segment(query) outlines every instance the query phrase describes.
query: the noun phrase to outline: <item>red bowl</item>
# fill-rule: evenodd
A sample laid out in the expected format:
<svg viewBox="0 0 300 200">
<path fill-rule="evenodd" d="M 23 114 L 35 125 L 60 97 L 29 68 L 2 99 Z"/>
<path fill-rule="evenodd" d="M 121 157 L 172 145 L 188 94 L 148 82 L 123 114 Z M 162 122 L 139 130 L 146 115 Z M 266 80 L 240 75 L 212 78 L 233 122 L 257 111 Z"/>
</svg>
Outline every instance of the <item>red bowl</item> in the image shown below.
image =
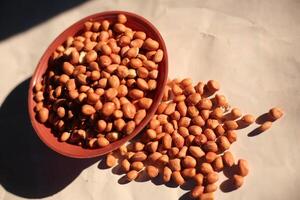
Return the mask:
<svg viewBox="0 0 300 200">
<path fill-rule="evenodd" d="M 163 90 L 167 82 L 168 72 L 168 61 L 167 50 L 163 39 L 158 30 L 146 19 L 136 14 L 122 11 L 109 11 L 107 12 L 98 13 L 84 18 L 72 25 L 59 35 L 49 46 L 41 58 L 31 79 L 28 94 L 28 109 L 32 125 L 40 139 L 49 147 L 60 154 L 70 157 L 77 158 L 90 158 L 100 156 L 116 149 L 134 137 L 146 126 L 153 116 L 163 96 Z M 145 32 L 150 37 L 158 41 L 162 50 L 164 51 L 164 56 L 163 60 L 159 65 L 158 70 L 159 70 L 157 82 L 157 86 L 153 99 L 153 103 L 142 122 L 137 126 L 133 133 L 103 148 L 91 149 L 86 149 L 79 146 L 70 144 L 65 142 L 60 142 L 51 132 L 50 128 L 48 128 L 43 124 L 39 123 L 35 118 L 35 114 L 34 109 L 35 103 L 33 99 L 33 88 L 36 82 L 40 82 L 44 73 L 48 67 L 48 61 L 50 56 L 55 49 L 65 41 L 68 36 L 73 36 L 84 27 L 84 22 L 90 20 L 97 21 L 108 20 L 114 23 L 117 19 L 117 15 L 121 13 L 126 15 L 128 20 L 126 25 L 134 30 L 140 30 Z"/>
</svg>

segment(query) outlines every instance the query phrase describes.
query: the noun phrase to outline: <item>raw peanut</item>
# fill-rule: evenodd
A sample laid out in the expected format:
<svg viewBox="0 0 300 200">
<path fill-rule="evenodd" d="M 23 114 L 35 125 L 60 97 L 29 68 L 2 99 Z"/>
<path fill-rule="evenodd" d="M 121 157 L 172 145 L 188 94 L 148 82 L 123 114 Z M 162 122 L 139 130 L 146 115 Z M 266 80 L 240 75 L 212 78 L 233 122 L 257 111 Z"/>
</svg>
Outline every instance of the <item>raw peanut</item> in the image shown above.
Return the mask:
<svg viewBox="0 0 300 200">
<path fill-rule="evenodd" d="M 155 142 L 151 142 L 147 143 L 146 148 L 146 150 L 150 153 L 156 152 L 158 147 L 158 141 L 153 141 Z"/>
<path fill-rule="evenodd" d="M 161 62 L 163 58 L 164 52 L 160 49 L 158 49 L 155 54 L 153 58 L 153 61 L 157 63 Z"/>
<path fill-rule="evenodd" d="M 262 133 L 263 132 L 267 130 L 272 126 L 272 122 L 268 121 L 264 122 L 259 128 L 259 129 Z"/>
<path fill-rule="evenodd" d="M 172 147 L 172 148 L 167 151 L 169 152 L 167 152 L 169 157 L 172 158 L 178 157 L 177 156 L 178 152 L 179 154 L 179 149 L 176 147 Z"/>
<path fill-rule="evenodd" d="M 128 90 L 127 86 L 123 85 L 120 85 L 117 90 L 118 92 L 117 96 L 120 97 L 124 97 L 128 94 Z"/>
<path fill-rule="evenodd" d="M 103 20 L 101 23 L 101 29 L 105 31 L 107 31 L 110 25 L 110 24 L 107 20 Z"/>
<path fill-rule="evenodd" d="M 186 100 L 189 105 L 196 105 L 201 99 L 201 95 L 198 93 L 194 93 L 190 95 L 189 95 L 187 99 Z"/>
<path fill-rule="evenodd" d="M 114 127 L 115 127 L 117 131 L 121 131 L 125 126 L 126 124 L 124 120 L 122 119 L 118 119 L 114 121 Z"/>
<path fill-rule="evenodd" d="M 84 115 L 91 115 L 95 113 L 96 111 L 94 107 L 90 105 L 86 104 L 84 105 L 83 105 L 81 110 Z"/>
<path fill-rule="evenodd" d="M 156 129 L 160 124 L 160 122 L 156 119 L 152 119 L 149 124 L 150 129 Z"/>
<path fill-rule="evenodd" d="M 148 83 L 143 79 L 139 78 L 138 78 L 136 82 L 139 89 L 144 90 L 144 91 L 149 89 Z"/>
<path fill-rule="evenodd" d="M 196 169 L 194 168 L 186 168 L 181 171 L 183 177 L 187 178 L 191 178 L 195 176 L 196 174 Z"/>
<path fill-rule="evenodd" d="M 178 126 L 187 127 L 190 125 L 191 119 L 187 117 L 182 117 L 179 121 Z"/>
<path fill-rule="evenodd" d="M 143 62 L 138 58 L 132 58 L 130 61 L 130 66 L 133 68 L 137 69 L 143 66 Z M 147 73 L 148 75 L 148 70 Z"/>
<path fill-rule="evenodd" d="M 41 91 L 40 91 L 36 93 L 34 98 L 36 99 L 33 99 L 37 102 L 40 102 L 44 100 L 43 92 Z"/>
<path fill-rule="evenodd" d="M 193 118 L 199 115 L 199 113 L 198 109 L 194 106 L 188 106 L 188 111 L 187 109 L 188 115 L 192 118 Z"/>
<path fill-rule="evenodd" d="M 138 68 L 136 74 L 137 72 L 138 77 L 145 79 L 148 77 L 149 73 L 147 69 L 143 67 L 140 67 Z"/>
<path fill-rule="evenodd" d="M 135 31 L 133 38 L 138 39 L 145 40 L 146 38 L 146 34 L 145 33 L 141 31 L 137 31 L 136 33 Z"/>
<path fill-rule="evenodd" d="M 114 26 L 114 31 L 118 33 L 122 33 L 126 31 L 126 29 L 125 25 L 124 25 L 120 23 L 116 23 Z"/>
<path fill-rule="evenodd" d="M 161 102 L 163 103 L 160 103 L 158 107 L 156 112 L 157 114 L 161 114 L 164 113 L 165 110 L 168 105 L 166 102 Z"/>
<path fill-rule="evenodd" d="M 209 91 L 213 93 L 219 90 L 220 89 L 220 85 L 217 81 L 213 80 L 209 80 L 207 83 L 207 87 Z"/>
<path fill-rule="evenodd" d="M 57 115 L 61 118 L 63 118 L 65 115 L 65 111 L 64 107 L 59 107 L 57 110 Z"/>
<path fill-rule="evenodd" d="M 123 159 L 125 160 L 122 160 L 121 164 L 121 168 L 123 171 L 124 172 L 128 172 L 130 170 L 130 166 L 131 166 L 129 161 L 127 159 Z"/>
<path fill-rule="evenodd" d="M 205 125 L 205 122 L 201 116 L 196 116 L 192 118 L 192 124 L 195 125 L 200 126 L 201 127 Z"/>
<path fill-rule="evenodd" d="M 147 38 L 144 43 L 143 47 L 148 50 L 157 50 L 159 47 L 159 43 L 156 41 L 150 38 Z"/>
<path fill-rule="evenodd" d="M 190 78 L 187 78 L 183 79 L 180 83 L 183 89 L 184 88 L 185 88 L 191 85 L 192 85 L 192 80 Z"/>
<path fill-rule="evenodd" d="M 127 17 L 123 14 L 119 14 L 117 17 L 117 21 L 122 24 L 125 24 L 127 21 Z"/>
<path fill-rule="evenodd" d="M 233 174 L 233 181 L 235 188 L 238 188 L 242 186 L 244 182 L 244 177 L 240 176 L 235 174 L 234 176 Z"/>
<path fill-rule="evenodd" d="M 102 73 L 106 73 L 107 75 L 106 79 L 107 78 L 110 78 L 112 73 L 113 73 L 118 69 L 119 65 L 115 64 L 110 64 L 110 65 L 106 67 L 105 71 L 102 71 Z M 116 77 L 114 74 L 115 77 L 113 78 L 119 78 L 117 77 Z M 113 80 L 112 83 L 114 83 Z"/>
<path fill-rule="evenodd" d="M 38 115 L 38 118 L 41 123 L 45 123 L 48 119 L 49 115 L 49 110 L 46 108 L 41 108 L 38 112 L 37 117 Z"/>
<path fill-rule="evenodd" d="M 204 190 L 206 194 L 207 193 L 211 193 L 216 191 L 218 187 L 217 186 L 216 184 L 210 184 L 206 185 Z"/>
<path fill-rule="evenodd" d="M 146 69 L 151 70 L 156 70 L 157 68 L 157 64 L 150 60 L 144 60 L 143 62 L 143 66 L 144 65 Z"/>
<path fill-rule="evenodd" d="M 188 146 L 192 145 L 194 141 L 195 137 L 194 135 L 188 135 L 185 139 L 185 145 Z"/>
<path fill-rule="evenodd" d="M 217 140 L 218 145 L 219 149 L 222 149 L 220 150 L 225 151 L 229 149 L 231 144 L 227 138 L 228 137 L 222 136 L 220 136 Z"/>
<path fill-rule="evenodd" d="M 108 122 L 105 130 L 105 132 L 110 132 L 112 129 L 113 123 L 109 122 L 109 124 Z"/>
<path fill-rule="evenodd" d="M 191 193 L 191 197 L 193 198 L 196 198 L 200 196 L 204 191 L 204 186 L 196 186 L 192 189 Z"/>
<path fill-rule="evenodd" d="M 129 182 L 130 181 L 135 180 L 137 178 L 138 174 L 139 173 L 135 170 L 133 170 L 129 171 L 126 175 L 126 176 Z"/>
<path fill-rule="evenodd" d="M 115 109 L 115 104 L 111 102 L 107 102 L 103 105 L 102 112 L 104 116 L 108 116 L 112 115 L 116 108 Z"/>
<path fill-rule="evenodd" d="M 144 167 L 144 166 L 143 162 L 137 161 L 135 162 L 133 162 L 130 166 L 131 169 L 134 170 L 139 171 L 143 169 Z"/>
<path fill-rule="evenodd" d="M 97 127 L 99 132 L 103 132 L 106 128 L 107 124 L 104 120 L 99 120 L 97 123 Z"/>
<path fill-rule="evenodd" d="M 243 159 L 239 159 L 238 162 L 237 166 L 238 164 L 239 175 L 243 176 L 244 177 L 248 175 L 249 173 L 249 166 L 247 161 Z"/>
<path fill-rule="evenodd" d="M 211 141 L 215 141 L 216 137 L 215 133 L 213 133 L 215 132 L 211 129 L 208 128 L 204 130 L 203 134 L 206 136 L 207 140 Z"/>
<path fill-rule="evenodd" d="M 203 134 L 199 134 L 201 135 L 194 136 L 194 140 L 193 141 L 195 144 L 200 146 L 201 145 L 205 144 L 207 141 L 207 139 L 205 135 Z"/>
<path fill-rule="evenodd" d="M 282 117 L 283 116 L 283 112 L 280 108 L 276 107 L 273 108 L 269 110 L 269 114 L 272 120 L 274 120 L 274 121 Z"/>
<path fill-rule="evenodd" d="M 184 88 L 184 94 L 187 96 L 191 95 L 196 93 L 196 92 L 193 86 L 191 85 L 190 85 Z"/>
<path fill-rule="evenodd" d="M 172 173 L 172 171 L 169 167 L 165 166 L 163 170 L 163 181 L 166 183 L 170 181 Z"/>
<path fill-rule="evenodd" d="M 108 154 L 106 158 L 106 164 L 108 167 L 112 167 L 116 165 L 117 160 L 116 159 L 112 154 Z"/>
<path fill-rule="evenodd" d="M 108 131 L 112 131 L 111 130 L 107 130 L 107 132 L 109 132 L 109 133 L 106 134 L 106 137 L 109 142 L 113 142 L 119 139 L 120 138 L 120 134 L 117 132 L 110 132 Z"/>
<path fill-rule="evenodd" d="M 178 131 L 181 136 L 186 137 L 189 135 L 189 130 L 185 127 L 179 127 Z"/>
<path fill-rule="evenodd" d="M 241 117 L 242 115 L 242 114 L 240 110 L 241 109 L 235 108 L 232 109 L 230 114 L 231 114 L 232 119 L 237 119 Z"/>
<path fill-rule="evenodd" d="M 60 141 L 65 142 L 66 141 L 70 138 L 71 134 L 68 132 L 64 132 L 61 134 Z"/>
<path fill-rule="evenodd" d="M 204 120 L 208 120 L 210 112 L 209 110 L 201 110 L 200 114 L 201 116 Z"/>
<path fill-rule="evenodd" d="M 193 157 L 198 158 L 200 158 L 204 156 L 205 154 L 200 147 L 196 146 L 189 146 L 189 151 Z"/>
<path fill-rule="evenodd" d="M 214 193 L 203 193 L 199 196 L 199 200 L 214 200 L 215 198 L 214 197 Z"/>
<path fill-rule="evenodd" d="M 222 157 L 223 159 L 224 164 L 229 167 L 232 167 L 234 164 L 235 163 L 233 155 L 230 151 L 228 151 L 224 153 Z"/>
<path fill-rule="evenodd" d="M 88 141 L 88 145 L 90 148 L 94 148 L 96 146 L 97 138 L 93 138 Z"/>
<path fill-rule="evenodd" d="M 230 120 L 229 121 L 225 121 L 224 124 L 225 129 L 228 130 L 234 130 L 238 128 L 238 125 L 236 121 Z"/>
<path fill-rule="evenodd" d="M 151 139 L 155 139 L 157 134 L 156 133 L 153 129 L 148 129 L 146 132 L 146 134 L 147 138 L 151 140 Z"/>
<path fill-rule="evenodd" d="M 200 171 L 204 174 L 206 175 L 210 173 L 214 172 L 214 171 L 210 163 L 202 163 L 200 167 Z"/>
<path fill-rule="evenodd" d="M 125 156 L 126 159 L 131 159 L 135 153 L 133 152 L 127 152 Z"/>
<path fill-rule="evenodd" d="M 219 177 L 217 173 L 213 172 L 208 174 L 207 173 L 206 179 L 206 183 L 211 184 L 216 183 L 219 179 Z"/>
<path fill-rule="evenodd" d="M 190 134 L 194 135 L 197 136 L 195 135 L 200 135 L 202 131 L 201 127 L 199 126 L 193 125 L 188 128 Z"/>
<path fill-rule="evenodd" d="M 142 98 L 143 96 L 144 98 L 144 92 L 141 90 L 137 89 L 133 89 L 131 90 L 130 90 L 128 94 L 129 96 L 130 97 L 135 100 L 138 99 Z"/>
<path fill-rule="evenodd" d="M 207 152 L 217 152 L 218 151 L 218 147 L 216 143 L 213 141 L 207 141 L 203 146 L 203 150 Z"/>
<path fill-rule="evenodd" d="M 134 120 L 137 125 L 141 123 L 141 122 L 146 116 L 146 110 L 144 109 L 139 110 L 137 111 L 135 116 L 134 119 Z"/>
<path fill-rule="evenodd" d="M 174 132 L 174 128 L 172 124 L 168 122 L 169 123 L 165 123 L 163 126 L 163 130 L 167 133 L 170 134 Z"/>
<path fill-rule="evenodd" d="M 162 155 L 157 161 L 161 164 L 166 165 L 168 162 L 169 164 L 169 159 L 168 155 Z"/>
<path fill-rule="evenodd" d="M 170 149 L 172 146 L 172 138 L 169 134 L 165 134 L 163 138 L 162 137 L 162 142 L 164 149 Z"/>
<path fill-rule="evenodd" d="M 172 87 L 172 92 L 173 92 L 175 96 L 181 95 L 183 92 L 183 90 L 176 84 L 175 83 Z"/>
<path fill-rule="evenodd" d="M 68 75 L 69 76 L 71 76 L 72 75 L 74 70 L 74 66 L 70 63 L 68 62 L 64 62 L 63 64 L 63 68 L 62 68 L 64 73 Z M 38 91 L 40 91 L 39 89 Z"/>
<path fill-rule="evenodd" d="M 255 117 L 253 115 L 249 114 L 245 115 L 244 115 L 241 120 L 242 120 L 243 123 L 247 125 L 249 125 L 255 122 Z"/>
<path fill-rule="evenodd" d="M 180 171 L 181 169 L 180 159 L 176 158 L 174 159 L 170 159 L 169 162 L 169 166 L 172 171 Z"/>
<path fill-rule="evenodd" d="M 202 99 L 201 99 L 197 105 L 197 108 L 200 109 L 210 110 L 212 107 L 212 103 L 210 99 L 204 98 Z"/>
<path fill-rule="evenodd" d="M 159 172 L 158 168 L 152 165 L 148 165 L 146 168 L 146 171 L 149 177 L 152 178 L 156 178 L 154 177 L 158 176 Z"/>
<path fill-rule="evenodd" d="M 110 57 L 106 55 L 101 55 L 103 56 L 100 56 L 99 60 L 99 64 L 104 67 L 109 67 L 107 66 L 111 65 L 112 62 Z"/>
<path fill-rule="evenodd" d="M 196 174 L 193 178 L 196 184 L 196 185 L 201 186 L 203 183 L 203 178 L 204 178 L 202 174 L 200 173 L 198 174 Z"/>
<path fill-rule="evenodd" d="M 120 110 L 115 110 L 113 114 L 114 117 L 117 118 L 122 118 L 123 116 L 123 112 Z"/>
<path fill-rule="evenodd" d="M 184 158 L 186 156 L 188 148 L 187 146 L 183 146 L 180 150 L 178 154 L 179 159 L 180 158 Z"/>
<path fill-rule="evenodd" d="M 233 130 L 229 130 L 231 131 L 227 131 L 226 136 L 229 142 L 232 143 L 236 141 L 237 139 L 237 135 L 235 131 Z"/>
<path fill-rule="evenodd" d="M 97 139 L 97 143 L 100 148 L 101 146 L 101 148 L 106 146 L 109 145 L 109 141 L 105 138 L 104 137 L 100 137 Z"/>
<path fill-rule="evenodd" d="M 134 105 L 130 103 L 125 103 L 127 104 L 123 104 L 122 107 L 122 111 L 125 117 L 131 119 L 133 119 L 136 114 L 136 109 Z"/>
<path fill-rule="evenodd" d="M 203 95 L 204 91 L 204 86 L 206 85 L 202 82 L 200 82 L 194 87 L 196 91 L 196 92 L 200 94 L 201 95 Z"/>
<path fill-rule="evenodd" d="M 185 168 L 194 168 L 195 167 L 197 163 L 196 164 L 196 159 L 191 156 L 187 156 L 183 159 L 182 163 Z"/>
<path fill-rule="evenodd" d="M 176 171 L 172 172 L 172 176 L 171 174 L 172 179 L 175 183 L 179 185 L 183 185 L 185 182 L 185 181 L 182 176 L 180 172 L 179 171 Z"/>
<path fill-rule="evenodd" d="M 87 94 L 87 103 L 92 104 L 94 104 L 98 102 L 100 97 L 98 94 L 94 93 L 91 93 L 91 92 Z"/>
<path fill-rule="evenodd" d="M 146 97 L 142 98 L 139 100 L 139 104 L 138 104 L 141 108 L 148 109 L 151 107 L 153 100 L 149 98 L 144 98 Z"/>
<path fill-rule="evenodd" d="M 150 91 L 155 90 L 157 86 L 157 84 L 156 80 L 150 79 L 148 82 L 148 86 Z"/>
<path fill-rule="evenodd" d="M 227 107 L 228 105 L 227 99 L 226 99 L 224 95 L 219 95 L 218 93 L 215 97 L 215 100 L 217 104 L 217 106 L 223 107 Z"/>
<path fill-rule="evenodd" d="M 121 156 L 125 156 L 127 152 L 127 147 L 124 145 L 123 145 L 119 147 L 118 151 Z"/>
<path fill-rule="evenodd" d="M 172 141 L 175 146 L 180 149 L 184 146 L 184 139 L 181 135 L 177 133 L 173 133 L 172 136 Z"/>
<path fill-rule="evenodd" d="M 215 132 L 217 136 L 222 136 L 225 132 L 225 130 L 222 125 L 219 124 L 215 129 L 214 132 Z M 229 131 L 232 132 L 232 131 L 233 130 Z"/>
<path fill-rule="evenodd" d="M 214 119 L 207 119 L 206 123 L 207 127 L 211 129 L 215 129 L 219 124 L 218 120 Z M 236 125 L 238 124 L 234 121 L 232 121 L 236 123 Z M 227 120 L 225 123 L 228 122 Z"/>
<path fill-rule="evenodd" d="M 136 40 L 132 40 L 130 43 L 131 48 L 132 47 L 141 48 L 143 45 L 144 41 L 140 39 L 135 39 Z"/>
<path fill-rule="evenodd" d="M 205 158 L 206 162 L 211 163 L 217 158 L 217 154 L 214 152 L 207 152 L 205 156 Z"/>
<path fill-rule="evenodd" d="M 153 153 L 148 156 L 148 160 L 153 163 L 154 163 L 163 155 L 159 152 L 155 152 Z"/>
<path fill-rule="evenodd" d="M 147 155 L 142 151 L 138 151 L 140 152 L 137 152 L 132 156 L 131 161 L 134 161 L 132 162 L 137 161 L 143 161 L 147 159 Z"/>
<path fill-rule="evenodd" d="M 135 142 L 133 146 L 133 151 L 137 151 L 135 152 L 139 151 L 142 151 L 143 150 L 145 145 L 143 143 L 139 142 Z"/>
<path fill-rule="evenodd" d="M 131 49 L 130 47 L 126 53 L 127 57 L 130 58 L 134 58 L 138 55 L 139 51 L 139 48 L 137 47 L 131 47 Z"/>
<path fill-rule="evenodd" d="M 186 96 L 182 94 L 183 95 L 180 95 L 173 97 L 173 102 L 180 102 L 185 100 L 186 98 Z"/>
<path fill-rule="evenodd" d="M 179 102 L 177 105 L 177 109 L 179 112 L 181 116 L 186 116 L 187 112 L 187 107 L 183 101 Z"/>
<path fill-rule="evenodd" d="M 178 121 L 180 118 L 180 113 L 177 111 L 176 111 L 171 114 L 171 118 L 176 121 L 178 127 Z"/>
<path fill-rule="evenodd" d="M 211 117 L 215 119 L 222 119 L 223 115 L 223 109 L 219 107 L 218 107 L 214 109 L 210 114 Z"/>
</svg>

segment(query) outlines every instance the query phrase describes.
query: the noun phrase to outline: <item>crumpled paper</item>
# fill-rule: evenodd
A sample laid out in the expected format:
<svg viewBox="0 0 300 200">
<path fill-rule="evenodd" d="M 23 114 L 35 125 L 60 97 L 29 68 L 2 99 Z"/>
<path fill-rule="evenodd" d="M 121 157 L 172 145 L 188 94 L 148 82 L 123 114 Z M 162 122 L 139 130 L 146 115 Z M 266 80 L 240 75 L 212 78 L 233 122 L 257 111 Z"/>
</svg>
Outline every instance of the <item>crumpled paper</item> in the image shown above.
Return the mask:
<svg viewBox="0 0 300 200">
<path fill-rule="evenodd" d="M 188 199 L 187 190 L 170 187 L 151 182 L 132 182 L 128 184 L 121 184 L 121 176 L 113 173 L 112 169 L 103 169 L 102 163 L 97 160 L 86 161 L 69 159 L 58 155 L 50 150 L 36 138 L 27 118 L 26 97 L 28 79 L 32 74 L 39 59 L 45 49 L 55 37 L 72 23 L 90 14 L 108 10 L 124 10 L 138 13 L 151 21 L 160 31 L 167 45 L 169 57 L 169 77 L 191 77 L 194 81 L 214 79 L 221 83 L 221 92 L 227 96 L 232 106 L 239 107 L 244 112 L 258 116 L 266 112 L 273 106 L 280 106 L 285 112 L 285 116 L 273 124 L 272 128 L 265 133 L 252 137 L 246 135 L 256 127 L 252 126 L 238 132 L 238 140 L 232 148 L 236 158 L 244 158 L 250 162 L 250 172 L 242 188 L 232 192 L 217 190 L 215 199 L 232 200 L 263 200 L 267 199 L 280 200 L 284 199 L 295 200 L 300 199 L 299 185 L 300 151 L 298 128 L 300 108 L 300 55 L 300 4 L 298 0 L 282 1 L 236 1 L 232 0 L 218 1 L 191 0 L 185 1 L 160 0 L 154 1 L 103 1 L 88 2 L 66 11 L 40 24 L 0 42 L 1 57 L 0 61 L 1 71 L 0 75 L 1 129 L 7 131 L 0 133 L 10 135 L 3 137 L 13 140 L 4 142 L 12 145 L 6 147 L 4 143 L 1 149 L 0 166 L 0 199 L 4 200 L 33 198 L 44 199 L 145 199 Z M 15 149 L 14 144 L 24 148 L 17 151 L 8 148 Z M 220 184 L 226 179 L 221 173 Z M 14 123 L 19 123 L 20 128 L 9 128 L 17 125 Z M 25 101 L 21 104 L 16 98 L 20 98 Z"/>
</svg>

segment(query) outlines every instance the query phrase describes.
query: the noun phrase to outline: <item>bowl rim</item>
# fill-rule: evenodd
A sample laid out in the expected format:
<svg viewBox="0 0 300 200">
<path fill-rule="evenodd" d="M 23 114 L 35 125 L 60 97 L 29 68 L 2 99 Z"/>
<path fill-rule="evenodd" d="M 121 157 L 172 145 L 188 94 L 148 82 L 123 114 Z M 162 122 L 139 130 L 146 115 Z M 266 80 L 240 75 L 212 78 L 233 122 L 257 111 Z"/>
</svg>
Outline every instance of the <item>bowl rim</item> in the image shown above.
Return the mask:
<svg viewBox="0 0 300 200">
<path fill-rule="evenodd" d="M 163 78 L 161 87 L 165 87 L 167 83 L 168 77 L 168 55 L 166 45 L 160 33 L 156 27 L 149 21 L 143 17 L 137 14 L 125 11 L 113 10 L 115 11 L 108 11 L 96 13 L 85 17 L 77 21 L 63 30 L 48 46 L 39 60 L 30 81 L 28 91 L 28 96 L 27 100 L 28 106 L 28 112 L 31 124 L 41 141 L 45 144 L 51 149 L 60 154 L 68 157 L 77 158 L 91 158 L 98 157 L 113 151 L 133 138 L 139 134 L 145 127 L 149 122 L 155 113 L 162 99 L 163 95 L 163 88 L 160 93 L 155 95 L 158 101 L 153 101 L 152 105 L 153 109 L 148 110 L 146 116 L 143 120 L 135 129 L 133 133 L 124 137 L 119 140 L 112 143 L 106 147 L 102 148 L 92 149 L 83 149 L 90 153 L 83 155 L 75 154 L 68 152 L 64 151 L 51 142 L 44 138 L 41 133 L 38 126 L 45 124 L 40 124 L 35 118 L 34 107 L 35 103 L 33 99 L 33 91 L 32 91 L 37 79 L 39 78 L 39 72 L 42 68 L 42 64 L 44 60 L 49 58 L 49 52 L 64 35 L 68 31 L 73 29 L 77 26 L 82 26 L 84 22 L 93 19 L 97 20 L 97 18 L 102 17 L 113 15 L 123 14 L 137 19 L 143 23 L 150 27 L 156 37 L 157 37 L 161 47 L 160 48 L 164 50 L 164 55 L 163 70 L 158 73 L 164 73 L 162 76 Z M 92 150 L 107 149 L 110 151 L 99 152 L 95 151 L 91 154 Z M 111 145 L 117 142 L 117 145 L 111 146 Z M 139 125 L 144 123 L 144 125 L 142 126 Z"/>
</svg>

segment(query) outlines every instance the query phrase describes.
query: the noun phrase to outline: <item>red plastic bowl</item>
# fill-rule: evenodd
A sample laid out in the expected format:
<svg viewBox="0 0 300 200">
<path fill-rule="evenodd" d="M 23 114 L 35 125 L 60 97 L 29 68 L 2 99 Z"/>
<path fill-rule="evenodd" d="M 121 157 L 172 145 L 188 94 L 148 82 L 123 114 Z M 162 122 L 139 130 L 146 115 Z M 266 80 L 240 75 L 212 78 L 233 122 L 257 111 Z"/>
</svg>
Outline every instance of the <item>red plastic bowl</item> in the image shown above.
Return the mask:
<svg viewBox="0 0 300 200">
<path fill-rule="evenodd" d="M 70 157 L 77 158 L 90 158 L 100 156 L 116 149 L 134 137 L 148 124 L 155 112 L 163 96 L 163 90 L 167 82 L 168 72 L 168 61 L 167 50 L 163 39 L 158 30 L 146 19 L 136 14 L 122 11 L 109 11 L 105 12 L 99 13 L 86 17 L 77 22 L 68 28 L 53 41 L 47 49 L 41 58 L 31 79 L 28 94 L 28 107 L 30 118 L 32 125 L 40 139 L 49 147 L 60 154 Z M 39 123 L 35 118 L 33 94 L 32 90 L 36 82 L 41 81 L 43 75 L 48 67 L 48 60 L 53 51 L 65 41 L 68 36 L 72 36 L 82 29 L 84 22 L 90 20 L 97 21 L 108 20 L 114 23 L 117 19 L 117 15 L 121 13 L 126 15 L 128 20 L 126 25 L 134 30 L 140 30 L 146 32 L 147 36 L 151 37 L 159 42 L 161 48 L 164 52 L 164 57 L 158 68 L 159 72 L 157 82 L 158 80 L 157 88 L 155 92 L 152 105 L 143 121 L 137 126 L 133 133 L 103 148 L 91 149 L 85 149 L 79 146 L 59 141 L 44 124 Z"/>
</svg>

